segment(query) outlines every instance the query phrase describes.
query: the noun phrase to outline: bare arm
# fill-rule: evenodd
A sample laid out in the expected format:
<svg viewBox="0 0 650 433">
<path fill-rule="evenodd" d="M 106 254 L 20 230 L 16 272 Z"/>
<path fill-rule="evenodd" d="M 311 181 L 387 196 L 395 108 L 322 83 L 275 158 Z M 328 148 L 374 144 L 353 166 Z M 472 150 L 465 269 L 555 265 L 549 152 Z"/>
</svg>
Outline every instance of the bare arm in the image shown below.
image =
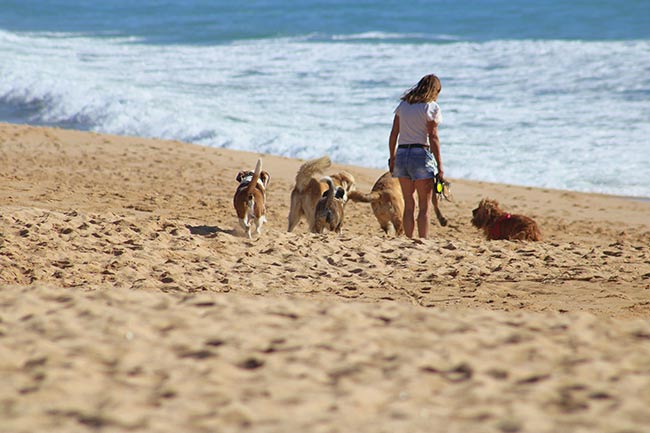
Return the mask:
<svg viewBox="0 0 650 433">
<path fill-rule="evenodd" d="M 441 157 L 440 150 L 440 144 L 438 136 L 438 126 L 436 122 L 432 121 L 427 121 L 427 129 L 429 141 L 430 149 L 434 157 L 437 164 L 440 178 L 444 180 L 444 174 Z"/>
<path fill-rule="evenodd" d="M 395 114 L 392 127 L 389 139 L 389 164 L 390 172 L 392 173 L 394 167 L 395 157 L 397 146 L 397 141 L 399 133 L 399 116 Z"/>
</svg>

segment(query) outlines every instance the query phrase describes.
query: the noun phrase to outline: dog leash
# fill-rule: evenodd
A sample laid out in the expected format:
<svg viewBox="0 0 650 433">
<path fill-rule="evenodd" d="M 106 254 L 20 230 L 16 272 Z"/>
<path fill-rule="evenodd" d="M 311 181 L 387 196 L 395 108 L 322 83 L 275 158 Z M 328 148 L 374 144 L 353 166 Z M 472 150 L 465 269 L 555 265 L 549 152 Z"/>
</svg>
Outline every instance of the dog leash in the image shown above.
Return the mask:
<svg viewBox="0 0 650 433">
<path fill-rule="evenodd" d="M 452 201 L 449 194 L 450 183 L 446 181 L 439 178 L 438 174 L 436 174 L 433 179 L 434 187 L 434 193 L 438 194 L 439 197 L 451 202 Z"/>
</svg>

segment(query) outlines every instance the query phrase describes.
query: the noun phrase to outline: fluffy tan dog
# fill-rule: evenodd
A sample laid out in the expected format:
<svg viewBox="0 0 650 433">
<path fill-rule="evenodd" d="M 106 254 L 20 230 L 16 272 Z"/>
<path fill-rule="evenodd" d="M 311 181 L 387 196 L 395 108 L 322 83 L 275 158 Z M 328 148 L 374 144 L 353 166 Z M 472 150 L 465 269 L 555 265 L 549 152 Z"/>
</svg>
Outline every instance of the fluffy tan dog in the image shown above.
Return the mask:
<svg viewBox="0 0 650 433">
<path fill-rule="evenodd" d="M 483 230 L 489 240 L 516 240 L 541 241 L 541 233 L 535 221 L 529 217 L 522 215 L 507 213 L 501 210 L 497 201 L 488 199 L 482 199 L 477 208 L 472 211 L 473 216 L 471 221 L 474 226 Z"/>
<path fill-rule="evenodd" d="M 291 193 L 290 209 L 288 219 L 288 231 L 291 232 L 297 225 L 303 216 L 307 221 L 310 231 L 314 232 L 315 214 L 315 209 L 318 202 L 329 187 L 326 183 L 315 178 L 315 175 L 322 173 L 331 166 L 331 161 L 329 157 L 325 156 L 317 159 L 306 161 L 299 169 L 296 176 L 296 183 Z M 343 188 L 347 194 L 355 188 L 355 178 L 349 173 L 343 171 L 329 176 L 335 186 L 339 186 Z"/>
<path fill-rule="evenodd" d="M 349 200 L 356 202 L 361 202 L 370 203 L 374 214 L 380 226 L 386 234 L 399 236 L 404 233 L 403 224 L 404 200 L 399 181 L 397 178 L 393 178 L 389 171 L 380 176 L 373 186 L 370 193 L 367 194 L 356 191 L 349 192 Z M 432 201 L 437 218 L 442 227 L 447 225 L 447 220 L 442 214 L 439 207 L 439 195 L 434 191 Z M 448 198 L 449 190 L 449 184 L 445 183 L 445 192 L 444 196 Z"/>
<path fill-rule="evenodd" d="M 345 189 L 340 186 L 336 187 L 330 177 L 326 177 L 321 180 L 326 182 L 329 189 L 324 192 L 323 196 L 318 202 L 315 209 L 313 233 L 323 233 L 325 229 L 336 232 L 337 234 L 341 234 L 341 229 L 344 217 L 344 206 L 347 200 L 347 195 Z"/>
<path fill-rule="evenodd" d="M 265 193 L 270 177 L 269 173 L 262 170 L 262 160 L 258 159 L 256 166 L 255 171 L 240 171 L 237 175 L 236 179 L 239 183 L 233 198 L 233 202 L 241 227 L 243 228 L 249 239 L 252 237 L 251 232 L 253 223 L 256 229 L 256 234 L 260 235 L 262 226 L 266 222 L 265 211 Z"/>
</svg>

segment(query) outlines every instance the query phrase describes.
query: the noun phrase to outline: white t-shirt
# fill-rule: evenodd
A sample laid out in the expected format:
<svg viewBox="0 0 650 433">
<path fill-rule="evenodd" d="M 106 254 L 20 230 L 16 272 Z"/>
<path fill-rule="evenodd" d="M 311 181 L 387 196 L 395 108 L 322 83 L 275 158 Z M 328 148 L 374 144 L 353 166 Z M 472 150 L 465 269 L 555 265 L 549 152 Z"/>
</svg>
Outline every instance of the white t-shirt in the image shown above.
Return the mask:
<svg viewBox="0 0 650 433">
<path fill-rule="evenodd" d="M 427 129 L 426 125 L 428 121 L 433 121 L 437 124 L 441 123 L 442 119 L 440 108 L 436 102 L 410 104 L 402 100 L 393 113 L 399 116 L 399 131 L 398 144 L 428 144 Z"/>
</svg>

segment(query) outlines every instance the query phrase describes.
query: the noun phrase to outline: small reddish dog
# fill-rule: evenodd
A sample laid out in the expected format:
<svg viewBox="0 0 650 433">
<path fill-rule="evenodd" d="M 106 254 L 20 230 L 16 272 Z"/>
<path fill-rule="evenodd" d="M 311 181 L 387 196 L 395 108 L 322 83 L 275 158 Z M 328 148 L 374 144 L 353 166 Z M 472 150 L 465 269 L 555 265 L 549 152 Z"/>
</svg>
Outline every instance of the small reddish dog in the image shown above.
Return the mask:
<svg viewBox="0 0 650 433">
<path fill-rule="evenodd" d="M 507 213 L 501 210 L 497 201 L 488 199 L 482 199 L 477 208 L 472 211 L 473 216 L 471 222 L 477 229 L 482 229 L 489 240 L 516 240 L 541 241 L 541 233 L 535 221 L 529 217 L 522 215 Z"/>
</svg>

